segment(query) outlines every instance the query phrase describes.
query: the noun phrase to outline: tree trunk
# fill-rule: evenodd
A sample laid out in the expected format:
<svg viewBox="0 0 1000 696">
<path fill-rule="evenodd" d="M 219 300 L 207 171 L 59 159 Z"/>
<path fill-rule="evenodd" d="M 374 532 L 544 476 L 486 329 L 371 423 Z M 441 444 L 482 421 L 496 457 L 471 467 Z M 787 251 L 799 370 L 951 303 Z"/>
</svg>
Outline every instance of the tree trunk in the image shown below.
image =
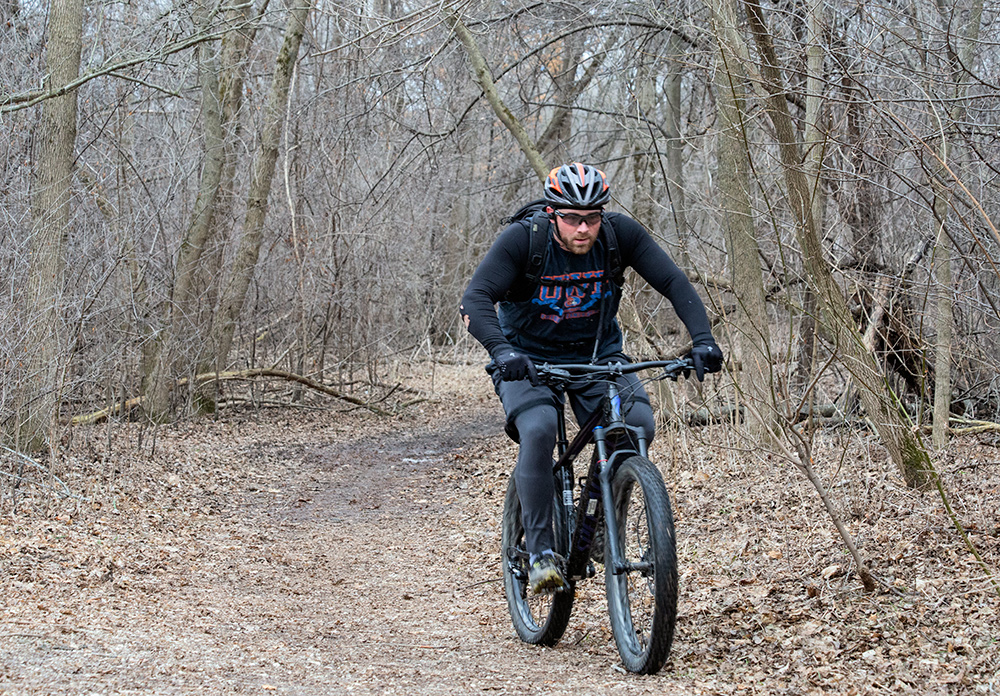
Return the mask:
<svg viewBox="0 0 1000 696">
<path fill-rule="evenodd" d="M 684 269 L 691 269 L 688 245 L 687 210 L 683 164 L 684 143 L 681 137 L 682 103 L 681 99 L 682 71 L 684 64 L 684 53 L 683 44 L 676 32 L 669 32 L 666 42 L 667 71 L 664 84 L 664 106 L 666 111 L 664 122 L 667 175 L 666 188 L 673 226 L 673 239 L 676 243 L 678 263 Z"/>
<path fill-rule="evenodd" d="M 229 6 L 224 10 L 226 23 L 234 28 L 223 36 L 221 48 L 218 83 L 224 158 L 222 171 L 210 225 L 209 242 L 203 252 L 203 257 L 198 267 L 195 289 L 201 310 L 198 320 L 199 327 L 210 327 L 220 290 L 217 280 L 223 276 L 223 254 L 226 240 L 233 231 L 226 226 L 233 224 L 233 209 L 236 201 L 235 179 L 242 143 L 241 113 L 243 105 L 244 86 L 248 68 L 248 56 L 260 24 L 269 4 L 269 0 L 262 0 L 255 16 L 250 2 Z M 212 352 L 207 346 L 209 331 L 202 331 L 197 335 L 201 342 L 200 358 Z"/>
<path fill-rule="evenodd" d="M 305 0 L 300 4 L 291 8 L 285 28 L 284 41 L 277 58 L 273 77 L 266 105 L 259 146 L 253 161 L 243 232 L 228 280 L 222 295 L 212 331 L 212 344 L 215 350 L 215 366 L 224 366 L 228 359 L 238 318 L 242 310 L 248 289 L 254 274 L 263 238 L 270 191 L 276 164 L 290 85 L 311 4 L 310 0 Z"/>
<path fill-rule="evenodd" d="M 45 448 L 48 428 L 58 415 L 62 374 L 65 359 L 60 328 L 62 317 L 60 311 L 65 265 L 65 252 L 71 216 L 71 191 L 77 124 L 77 91 L 73 90 L 44 102 L 37 128 L 38 144 L 31 210 L 32 218 L 31 261 L 26 290 L 27 347 L 29 345 L 28 381 L 25 399 L 18 415 L 13 439 L 18 448 L 25 451 L 37 451 Z M 81 58 L 83 10 L 83 0 L 62 0 L 51 3 L 50 30 L 46 48 L 49 77 L 45 89 L 57 89 L 78 78 Z"/>
<path fill-rule="evenodd" d="M 815 229 L 821 235 L 825 222 L 825 200 L 823 184 L 823 162 L 826 145 L 822 92 L 824 82 L 824 52 L 820 42 L 825 24 L 822 14 L 822 0 L 809 0 L 806 22 L 807 36 L 807 68 L 804 140 L 806 149 L 806 173 L 812 189 L 812 215 Z M 791 386 L 794 393 L 805 394 L 811 381 L 814 355 L 816 344 L 815 299 L 808 285 L 802 291 L 802 310 L 797 320 L 798 340 L 791 343 L 798 346 Z M 813 392 L 809 391 L 808 397 L 812 400 Z"/>
<path fill-rule="evenodd" d="M 776 430 L 776 393 L 773 386 L 771 344 L 752 204 L 749 196 L 751 166 L 744 114 L 747 79 L 740 54 L 743 43 L 736 31 L 736 0 L 721 0 L 713 5 L 714 32 L 717 40 L 716 98 L 718 115 L 717 178 L 719 202 L 737 308 L 731 320 L 733 362 L 743 366 L 737 381 L 740 397 L 752 405 L 747 411 L 747 431 L 754 442 L 767 441 Z"/>
<path fill-rule="evenodd" d="M 843 293 L 836 283 L 825 257 L 812 214 L 812 200 L 809 183 L 802 169 L 803 160 L 787 105 L 787 92 L 783 84 L 775 51 L 758 0 L 744 0 L 751 29 L 761 56 L 761 77 L 768 94 L 767 111 L 776 133 L 790 206 L 795 223 L 796 237 L 800 246 L 809 280 L 815 291 L 823 323 L 833 338 L 842 363 L 859 387 L 862 404 L 871 422 L 908 485 L 916 487 L 927 483 L 931 468 L 928 454 L 907 424 L 896 400 L 872 354 L 866 350 Z"/>
<path fill-rule="evenodd" d="M 242 133 L 240 115 L 242 107 L 248 55 L 256 37 L 256 33 L 270 0 L 263 0 L 254 19 L 250 3 L 228 8 L 227 22 L 237 27 L 223 38 L 220 60 L 219 96 L 223 134 L 223 164 L 216 202 L 210 222 L 213 236 L 223 237 L 222 223 L 231 219 L 235 200 L 235 179 Z M 198 286 L 204 296 L 202 304 L 211 308 L 212 314 L 207 321 L 210 325 L 214 323 L 214 314 L 219 302 L 219 283 L 211 280 L 223 277 L 222 243 L 209 250 L 211 255 L 199 265 Z M 217 352 L 213 343 L 213 331 L 198 336 L 200 340 L 196 371 L 202 373 L 222 368 L 216 362 Z M 215 407 L 202 391 L 194 396 L 195 407 L 211 409 Z"/>
<path fill-rule="evenodd" d="M 650 230 L 655 229 L 654 222 L 657 216 L 658 195 L 659 189 L 656 179 L 657 158 L 652 154 L 654 144 L 644 123 L 645 120 L 654 118 L 656 112 L 657 98 L 656 90 L 657 78 L 650 58 L 641 61 L 637 67 L 635 94 L 636 105 L 640 122 L 635 130 L 627 133 L 629 153 L 632 161 L 632 215 Z"/>
<path fill-rule="evenodd" d="M 182 368 L 179 346 L 190 345 L 196 338 L 193 319 L 200 313 L 196 291 L 202 254 L 214 232 L 215 207 L 219 196 L 226 158 L 219 85 L 219 63 L 215 43 L 203 42 L 197 48 L 198 73 L 201 90 L 201 107 L 204 145 L 200 184 L 187 232 L 182 240 L 175 266 L 173 283 L 160 332 L 150 344 L 143 388 L 145 409 L 148 415 L 156 419 L 162 419 L 169 409 L 171 388 Z M 199 30 L 208 33 L 213 16 L 212 3 L 204 3 L 199 9 Z"/>
<path fill-rule="evenodd" d="M 935 449 L 942 450 L 948 444 L 948 427 L 950 415 L 951 391 L 951 374 L 953 314 L 951 259 L 951 247 L 947 236 L 946 225 L 948 205 L 943 192 L 937 192 L 934 199 L 935 213 L 938 220 L 934 256 L 934 278 L 937 289 L 935 350 L 934 389 L 934 399 L 932 429 L 932 444 Z"/>
<path fill-rule="evenodd" d="M 949 111 L 945 131 L 940 137 L 938 155 L 940 162 L 931 178 L 931 186 L 934 193 L 934 209 L 936 224 L 934 258 L 934 277 L 937 288 L 934 386 L 934 403 L 932 433 L 932 444 L 937 449 L 942 449 L 947 445 L 951 397 L 951 370 L 954 310 L 952 293 L 951 244 L 947 231 L 949 204 L 947 187 L 943 186 L 945 165 L 950 165 L 954 172 L 960 169 L 955 154 L 962 142 L 962 137 L 956 131 L 956 125 L 965 120 L 964 100 L 967 94 L 967 66 L 971 66 L 973 48 L 978 44 L 983 5 L 982 0 L 976 0 L 969 11 L 966 29 L 957 33 L 964 39 L 956 55 L 951 44 L 949 49 L 955 83 L 954 107 Z M 947 7 L 939 0 L 937 6 L 944 25 L 950 25 Z"/>
</svg>

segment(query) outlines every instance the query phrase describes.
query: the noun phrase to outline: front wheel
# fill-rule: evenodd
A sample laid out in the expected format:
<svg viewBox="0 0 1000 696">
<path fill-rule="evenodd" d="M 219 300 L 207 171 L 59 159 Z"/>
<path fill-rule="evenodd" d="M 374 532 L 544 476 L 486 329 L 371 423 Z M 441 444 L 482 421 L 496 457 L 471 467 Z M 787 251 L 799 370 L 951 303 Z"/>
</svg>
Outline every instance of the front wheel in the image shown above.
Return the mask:
<svg viewBox="0 0 1000 696">
<path fill-rule="evenodd" d="M 605 545 L 605 582 L 613 634 L 625 668 L 633 673 L 650 674 L 657 672 L 666 661 L 672 642 L 677 613 L 678 579 L 673 518 L 668 495 L 661 474 L 650 461 L 640 456 L 632 456 L 622 463 L 612 480 L 612 496 L 622 563 L 616 568 L 610 553 L 610 545 Z"/>
<path fill-rule="evenodd" d="M 527 643 L 548 646 L 554 646 L 562 636 L 569 622 L 574 595 L 572 584 L 569 589 L 548 594 L 533 594 L 528 586 L 528 554 L 525 547 L 524 534 L 521 518 L 521 507 L 516 488 L 514 477 L 511 476 L 505 498 L 502 521 L 501 557 L 505 593 L 514 628 L 521 639 Z M 565 531 L 561 529 L 564 516 L 560 515 L 558 506 L 555 516 L 557 540 L 565 538 Z"/>
</svg>

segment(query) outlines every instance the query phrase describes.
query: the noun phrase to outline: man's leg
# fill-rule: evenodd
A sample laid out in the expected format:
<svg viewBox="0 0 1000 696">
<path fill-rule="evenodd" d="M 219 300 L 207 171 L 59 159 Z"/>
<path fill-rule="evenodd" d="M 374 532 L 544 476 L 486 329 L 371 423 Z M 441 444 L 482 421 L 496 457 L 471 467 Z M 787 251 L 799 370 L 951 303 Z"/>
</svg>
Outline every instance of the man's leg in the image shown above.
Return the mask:
<svg viewBox="0 0 1000 696">
<path fill-rule="evenodd" d="M 493 371 L 494 384 L 504 406 L 507 417 L 505 432 L 520 445 L 517 464 L 513 473 L 521 506 L 526 550 L 530 553 L 529 584 L 534 593 L 559 589 L 566 583 L 554 556 L 554 536 L 552 524 L 554 487 L 553 483 L 552 460 L 562 396 L 548 387 L 531 385 L 527 380 L 503 382 Z"/>
<path fill-rule="evenodd" d="M 554 490 L 552 467 L 552 456 L 555 444 L 558 414 L 554 406 L 544 404 L 531 407 L 516 416 L 515 425 L 521 442 L 514 475 L 522 510 L 522 522 L 525 532 L 526 550 L 533 556 L 538 556 L 544 551 L 554 549 L 554 537 L 552 523 Z"/>
<path fill-rule="evenodd" d="M 648 401 L 637 400 L 626 403 L 626 409 L 625 420 L 628 425 L 642 428 L 646 436 L 647 445 L 651 443 L 655 434 L 655 419 L 652 408 Z"/>
</svg>

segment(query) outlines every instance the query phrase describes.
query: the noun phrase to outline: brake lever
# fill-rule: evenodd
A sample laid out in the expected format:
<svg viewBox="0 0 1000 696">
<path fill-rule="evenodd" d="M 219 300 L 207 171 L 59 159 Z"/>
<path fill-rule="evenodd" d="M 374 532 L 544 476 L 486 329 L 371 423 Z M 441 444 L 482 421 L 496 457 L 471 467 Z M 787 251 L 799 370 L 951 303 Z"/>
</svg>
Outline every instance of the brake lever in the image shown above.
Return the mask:
<svg viewBox="0 0 1000 696">
<path fill-rule="evenodd" d="M 539 381 L 550 386 L 562 388 L 570 382 L 572 376 L 567 370 L 552 366 L 546 363 L 537 369 Z"/>
</svg>

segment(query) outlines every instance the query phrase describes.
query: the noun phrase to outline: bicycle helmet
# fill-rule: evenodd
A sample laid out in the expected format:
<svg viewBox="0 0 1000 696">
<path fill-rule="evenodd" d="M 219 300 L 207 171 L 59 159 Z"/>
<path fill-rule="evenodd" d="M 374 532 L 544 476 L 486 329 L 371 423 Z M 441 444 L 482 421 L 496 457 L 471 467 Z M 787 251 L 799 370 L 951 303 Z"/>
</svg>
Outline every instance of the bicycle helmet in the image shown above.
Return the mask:
<svg viewBox="0 0 1000 696">
<path fill-rule="evenodd" d="M 574 162 L 551 170 L 545 184 L 545 200 L 552 207 L 587 209 L 602 208 L 610 199 L 610 190 L 606 175 L 601 170 L 578 162 Z"/>
</svg>

